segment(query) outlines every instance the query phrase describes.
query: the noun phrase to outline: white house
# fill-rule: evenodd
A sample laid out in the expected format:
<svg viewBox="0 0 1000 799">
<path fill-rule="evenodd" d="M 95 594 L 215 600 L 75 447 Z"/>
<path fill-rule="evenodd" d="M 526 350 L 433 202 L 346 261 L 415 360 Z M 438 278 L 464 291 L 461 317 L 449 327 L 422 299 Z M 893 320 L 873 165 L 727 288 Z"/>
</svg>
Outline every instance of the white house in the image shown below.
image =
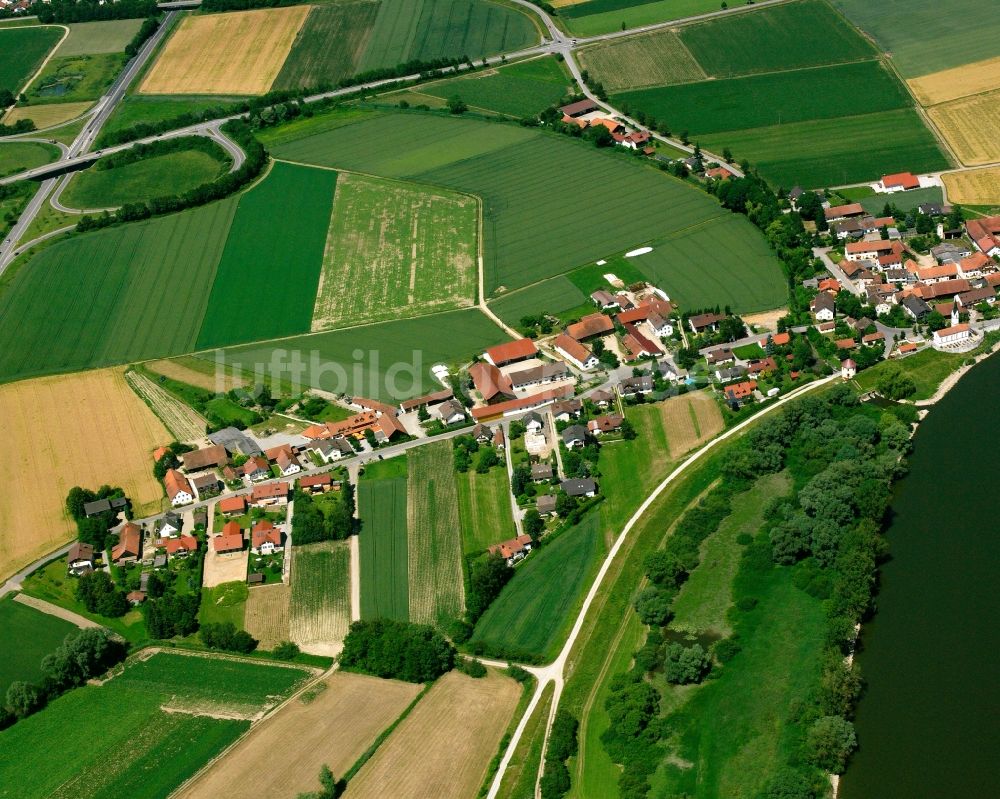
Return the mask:
<svg viewBox="0 0 1000 799">
<path fill-rule="evenodd" d="M 558 336 L 553 343 L 554 349 L 558 354 L 580 370 L 588 371 L 597 367 L 599 363 L 598 359 L 589 349 L 565 333 Z"/>
<path fill-rule="evenodd" d="M 295 458 L 289 452 L 283 451 L 277 454 L 276 462 L 281 472 L 282 476 L 289 476 L 301 472 L 301 467 Z"/>
<path fill-rule="evenodd" d="M 656 337 L 662 338 L 672 336 L 674 332 L 674 328 L 672 322 L 653 312 L 646 320 Z"/>
<path fill-rule="evenodd" d="M 959 324 L 933 332 L 933 344 L 936 346 L 942 345 L 955 344 L 967 341 L 971 336 L 971 327 L 967 324 Z"/>
<path fill-rule="evenodd" d="M 810 305 L 810 309 L 817 321 L 824 322 L 829 321 L 833 321 L 835 316 L 835 300 L 831 295 L 825 292 L 821 292 L 812 299 Z"/>
<path fill-rule="evenodd" d="M 174 507 L 190 503 L 194 500 L 194 492 L 188 480 L 178 471 L 174 469 L 169 469 L 164 476 L 164 484 L 167 495 Z"/>
<path fill-rule="evenodd" d="M 857 373 L 857 363 L 852 359 L 846 359 L 841 364 L 841 375 L 845 380 L 853 379 Z"/>
<path fill-rule="evenodd" d="M 537 412 L 531 411 L 523 419 L 526 429 L 529 433 L 538 434 L 544 427 L 544 422 L 541 417 Z"/>
<path fill-rule="evenodd" d="M 437 414 L 441 420 L 445 425 L 449 425 L 459 423 L 465 420 L 465 410 L 461 403 L 455 400 L 449 400 L 442 403 L 437 409 Z"/>
</svg>

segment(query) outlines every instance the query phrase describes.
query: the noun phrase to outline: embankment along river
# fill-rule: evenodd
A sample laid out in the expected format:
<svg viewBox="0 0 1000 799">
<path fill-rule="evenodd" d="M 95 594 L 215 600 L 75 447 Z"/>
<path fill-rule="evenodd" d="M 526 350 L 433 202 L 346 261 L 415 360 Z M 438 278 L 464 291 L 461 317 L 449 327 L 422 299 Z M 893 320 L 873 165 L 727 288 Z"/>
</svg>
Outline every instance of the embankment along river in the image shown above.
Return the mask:
<svg viewBox="0 0 1000 799">
<path fill-rule="evenodd" d="M 869 688 L 859 703 L 856 722 L 860 746 L 841 783 L 840 799 L 983 799 L 1000 797 L 1000 620 L 998 610 L 1000 568 L 1000 357 L 993 356 L 972 369 L 930 411 L 916 433 L 909 474 L 897 483 L 892 504 L 893 515 L 887 532 L 892 558 L 883 568 L 876 616 L 863 630 L 858 661 Z"/>
</svg>

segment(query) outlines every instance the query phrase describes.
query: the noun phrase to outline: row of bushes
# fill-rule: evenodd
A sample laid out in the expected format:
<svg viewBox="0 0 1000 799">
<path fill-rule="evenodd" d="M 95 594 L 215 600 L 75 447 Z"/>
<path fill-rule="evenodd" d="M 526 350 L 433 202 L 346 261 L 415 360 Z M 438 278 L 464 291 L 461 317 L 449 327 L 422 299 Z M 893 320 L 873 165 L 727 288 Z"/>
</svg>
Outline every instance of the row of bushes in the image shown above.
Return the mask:
<svg viewBox="0 0 1000 799">
<path fill-rule="evenodd" d="M 121 223 L 139 220 L 203 205 L 233 194 L 254 180 L 260 174 L 267 162 L 267 152 L 254 136 L 248 125 L 242 121 L 234 120 L 223 126 L 223 131 L 233 139 L 246 153 L 246 160 L 239 168 L 213 181 L 198 186 L 179 196 L 156 197 L 148 201 L 124 205 L 114 213 L 104 212 L 97 216 L 84 215 L 75 227 L 79 233 Z"/>
<path fill-rule="evenodd" d="M 139 18 L 152 16 L 158 13 L 156 0 L 115 0 L 115 2 L 104 2 L 104 0 L 50 0 L 36 3 L 31 7 L 42 23 L 71 23 Z"/>
</svg>

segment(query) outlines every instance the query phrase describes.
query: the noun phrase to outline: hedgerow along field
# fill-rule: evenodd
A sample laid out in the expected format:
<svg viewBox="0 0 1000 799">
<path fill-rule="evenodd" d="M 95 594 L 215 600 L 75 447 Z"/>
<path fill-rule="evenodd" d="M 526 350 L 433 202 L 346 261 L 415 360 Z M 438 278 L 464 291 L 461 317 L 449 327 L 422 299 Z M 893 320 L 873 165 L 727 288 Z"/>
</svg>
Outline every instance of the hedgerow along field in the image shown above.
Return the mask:
<svg viewBox="0 0 1000 799">
<path fill-rule="evenodd" d="M 470 306 L 475 303 L 478 205 L 475 198 L 432 187 L 344 173 L 339 176 L 312 319 L 312 330 L 317 331 Z"/>
<path fill-rule="evenodd" d="M 667 30 L 653 33 L 603 42 L 581 50 L 578 55 L 580 65 L 609 91 L 619 91 L 651 86 L 676 84 L 705 80 L 708 76 L 675 32 Z"/>
<path fill-rule="evenodd" d="M 345 774 L 376 740 L 417 697 L 422 689 L 422 685 L 338 671 L 331 673 L 292 702 L 282 707 L 263 725 L 259 726 L 194 781 L 175 795 L 179 799 L 236 799 L 251 795 L 274 797 L 295 796 L 318 789 L 320 768 L 325 765 L 337 776 Z M 282 768 L 259 768 L 260 764 L 270 761 L 279 749 L 282 753 Z"/>
<path fill-rule="evenodd" d="M 439 799 L 466 799 L 476 793 L 498 748 L 520 698 L 521 688 L 517 682 L 491 669 L 484 678 L 475 679 L 453 670 L 439 679 L 348 784 L 344 799 L 381 799 L 385 797 L 413 798 L 433 796 Z"/>
<path fill-rule="evenodd" d="M 874 4 L 865 0 L 832 0 L 834 5 L 848 17 L 851 22 L 872 36 L 876 41 L 880 50 L 889 54 L 902 74 L 907 77 L 915 77 L 997 56 L 997 41 L 1000 36 L 1000 20 L 996 15 L 984 14 L 982 0 L 949 0 L 947 14 L 941 14 L 941 5 L 933 0 L 891 0 Z"/>
<path fill-rule="evenodd" d="M 685 26 L 680 29 L 680 37 L 706 73 L 719 78 L 850 62 L 875 58 L 875 48 L 822 0 L 800 0 L 747 13 L 730 15 Z M 853 92 L 860 84 L 851 84 Z"/>
<path fill-rule="evenodd" d="M 309 6 L 291 6 L 185 17 L 173 32 L 139 87 L 140 92 L 146 94 L 194 94 L 253 95 L 266 93 L 275 81 L 310 10 Z"/>
<path fill-rule="evenodd" d="M 896 171 L 911 171 L 916 174 L 947 169 L 950 165 L 932 134 L 923 123 L 915 110 L 908 108 L 860 116 L 817 120 L 739 131 L 730 131 L 698 137 L 702 146 L 721 152 L 722 148 L 729 147 L 737 158 L 747 158 L 774 186 L 816 188 L 862 182 Z"/>
<path fill-rule="evenodd" d="M 367 47 L 380 3 L 363 0 L 359 2 L 336 3 L 311 6 L 305 21 L 299 30 L 290 52 L 274 82 L 272 89 L 290 89 L 315 86 L 324 81 L 333 84 L 358 72 L 358 65 Z"/>
<path fill-rule="evenodd" d="M 0 763 L 0 796 L 11 798 L 29 796 L 75 797 L 130 796 L 152 799 L 169 793 L 250 727 L 247 719 L 280 701 L 308 675 L 302 670 L 249 662 L 161 653 L 128 665 L 123 673 L 99 687 L 90 685 L 68 692 L 41 711 L 0 733 L 0 743 L 8 755 Z M 50 746 L 56 746 L 65 756 L 52 760 Z M 231 718 L 211 718 L 212 714 L 232 713 Z"/>
<path fill-rule="evenodd" d="M 409 112 L 356 117 L 338 128 L 272 147 L 277 156 L 292 160 L 428 182 L 481 196 L 483 202 L 485 290 L 487 297 L 518 288 L 672 234 L 708 220 L 729 215 L 707 194 L 619 153 L 602 152 L 585 142 L 511 125 Z M 593 186 L 601 186 L 601 196 L 643 196 L 645 211 L 638 215 L 628 203 L 602 204 L 600 216 L 593 213 Z M 720 262 L 735 271 L 742 267 L 737 254 L 721 251 Z M 745 227 L 748 242 L 760 235 L 749 226 Z"/>
<path fill-rule="evenodd" d="M 405 621 L 409 620 L 409 609 L 407 513 L 407 477 L 396 477 L 387 479 L 362 479 L 358 485 L 358 515 L 361 521 L 360 539 L 360 587 L 361 615 L 364 620 L 380 617 Z"/>
<path fill-rule="evenodd" d="M 520 62 L 495 69 L 481 70 L 466 76 L 418 86 L 419 94 L 447 99 L 457 95 L 471 107 L 484 109 L 518 117 L 530 117 L 559 102 L 570 90 L 570 80 L 561 64 L 552 57 L 543 57 Z"/>
<path fill-rule="evenodd" d="M 339 645 L 347 633 L 351 620 L 350 593 L 350 555 L 348 542 L 332 541 L 294 547 L 291 586 L 291 618 L 290 639 L 306 649 L 313 649 L 316 645 L 327 646 Z"/>
<path fill-rule="evenodd" d="M 26 28 L 0 29 L 0 91 L 7 90 L 17 95 L 45 58 L 62 37 L 63 29 L 53 26 Z"/>
<path fill-rule="evenodd" d="M 501 454 L 501 463 L 493 467 L 486 474 L 479 474 L 473 467 L 463 474 L 456 474 L 460 518 L 464 555 L 483 553 L 491 545 L 515 537 L 516 531 L 512 514 L 510 484 Z"/>
<path fill-rule="evenodd" d="M 484 646 L 486 651 L 516 659 L 522 655 L 545 663 L 555 658 L 583 597 L 583 592 L 597 570 L 599 558 L 606 552 L 598 514 L 591 512 L 577 524 L 532 554 L 516 568 L 515 574 L 477 623 L 471 642 Z"/>
<path fill-rule="evenodd" d="M 197 341 L 198 349 L 306 333 L 310 328 L 336 182 L 336 172 L 275 162 L 266 178 L 241 196 L 219 264 Z"/>
<path fill-rule="evenodd" d="M 42 675 L 40 665 L 43 658 L 54 651 L 68 635 L 77 631 L 77 627 L 71 623 L 16 601 L 12 593 L 0 599 L 0 673 L 0 695 L 6 696 L 8 686 L 15 681 L 37 681 Z"/>
<path fill-rule="evenodd" d="M 164 495 L 161 485 L 152 477 L 151 450 L 170 441 L 170 433 L 128 386 L 120 368 L 18 382 L 0 386 L 0 417 L 3 421 L 5 447 L 0 448 L 0 479 L 7 488 L 0 496 L 0 579 L 71 540 L 77 531 L 64 512 L 66 494 L 77 484 L 95 489 L 106 483 L 122 487 L 131 499 L 137 516 L 159 512 Z M 52 420 L 85 420 L 68 437 L 62 424 L 53 424 Z"/>
<path fill-rule="evenodd" d="M 444 57 L 468 57 L 476 59 L 502 52 L 522 49 L 540 43 L 541 37 L 531 18 L 516 8 L 484 0 L 409 0 L 405 2 L 381 1 L 369 40 L 369 44 L 359 65 L 362 72 L 416 60 L 429 61 Z"/>
<path fill-rule="evenodd" d="M 156 197 L 179 195 L 217 178 L 229 168 L 231 161 L 220 147 L 213 145 L 211 152 L 200 147 L 165 154 L 106 169 L 90 168 L 74 175 L 59 199 L 66 206 L 79 209 L 93 209 L 114 208 L 127 203 L 147 201 Z"/>
<path fill-rule="evenodd" d="M 216 269 L 236 206 L 235 198 L 160 218 L 77 235 L 56 243 L 27 260 L 0 288 L 0 339 L 8 343 L 0 352 L 0 381 L 57 372 L 77 370 L 192 351 L 205 312 Z"/>
<path fill-rule="evenodd" d="M 442 386 L 429 370 L 436 364 L 452 365 L 452 371 L 488 347 L 510 339 L 502 330 L 477 309 L 468 309 L 354 328 L 295 337 L 268 344 L 230 348 L 225 351 L 226 363 L 235 365 L 237 370 L 253 374 L 256 365 L 269 366 L 276 358 L 301 357 L 305 370 L 299 377 L 306 385 L 337 393 L 343 392 L 389 401 L 397 401 L 427 393 Z M 284 360 L 281 367 L 273 372 L 272 378 L 290 381 L 294 376 Z M 204 359 L 213 360 L 212 354 L 203 354 Z"/>
</svg>

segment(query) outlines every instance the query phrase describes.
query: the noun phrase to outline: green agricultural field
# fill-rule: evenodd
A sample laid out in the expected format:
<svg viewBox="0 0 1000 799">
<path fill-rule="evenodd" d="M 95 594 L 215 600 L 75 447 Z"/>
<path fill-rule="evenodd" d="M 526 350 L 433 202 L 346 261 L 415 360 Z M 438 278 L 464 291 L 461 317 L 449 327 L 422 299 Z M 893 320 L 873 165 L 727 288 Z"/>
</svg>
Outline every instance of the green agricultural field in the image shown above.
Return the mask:
<svg viewBox="0 0 1000 799">
<path fill-rule="evenodd" d="M 333 200 L 336 173 L 276 162 L 264 180 L 242 195 L 221 258 L 197 342 L 199 349 L 303 333 L 309 330 L 322 262 L 326 233 Z"/>
<path fill-rule="evenodd" d="M 672 20 L 719 10 L 720 4 L 714 0 L 586 0 L 580 3 L 559 8 L 559 17 L 572 34 L 579 36 L 590 36 Z"/>
<path fill-rule="evenodd" d="M 942 5 L 934 0 L 885 0 L 875 3 L 864 0 L 832 0 L 834 4 L 856 25 L 874 37 L 880 49 L 889 54 L 905 77 L 915 77 L 993 57 L 998 55 L 997 42 L 1000 35 L 1000 17 L 994 14 L 984 14 L 982 0 L 949 0 L 946 14 L 941 13 Z"/>
<path fill-rule="evenodd" d="M 787 124 L 810 120 L 856 116 L 912 106 L 912 101 L 904 86 L 877 60 L 857 63 L 662 87 L 622 93 L 614 96 L 618 103 L 643 110 L 668 123 L 672 131 L 687 131 L 695 140 L 708 134 Z M 843 92 L 844 85 L 854 87 L 851 92 Z"/>
<path fill-rule="evenodd" d="M 307 385 L 336 393 L 343 392 L 391 401 L 418 396 L 441 386 L 430 372 L 431 366 L 440 363 L 456 365 L 467 362 L 488 347 L 509 340 L 503 331 L 478 310 L 469 309 L 337 331 L 300 336 L 270 344 L 228 349 L 225 353 L 228 362 L 237 364 L 239 370 L 252 374 L 258 365 L 275 379 L 293 381 L 289 358 L 300 358 L 304 369 L 298 378 Z"/>
<path fill-rule="evenodd" d="M 650 86 L 684 83 L 706 79 L 707 75 L 674 31 L 665 30 L 649 34 L 608 41 L 580 50 L 579 63 L 610 92 Z"/>
<path fill-rule="evenodd" d="M 368 45 L 372 27 L 379 9 L 379 3 L 364 1 L 313 6 L 298 34 L 291 51 L 272 87 L 274 90 L 316 86 L 324 82 L 333 84 L 358 72 L 358 65 Z"/>
<path fill-rule="evenodd" d="M 473 467 L 464 474 L 456 474 L 463 546 L 464 554 L 479 554 L 493 544 L 515 537 L 516 531 L 512 515 L 510 485 L 505 466 L 502 462 L 485 474 L 478 474 Z"/>
<path fill-rule="evenodd" d="M 0 29 L 0 91 L 8 90 L 16 94 L 22 89 L 26 81 L 33 75 L 47 55 L 60 40 L 63 34 L 62 28 L 54 27 L 35 27 L 23 29 Z"/>
<path fill-rule="evenodd" d="M 744 547 L 735 540 L 741 534 L 756 535 L 764 521 L 764 509 L 770 500 L 789 493 L 791 482 L 789 474 L 783 472 L 760 478 L 750 490 L 734 497 L 731 514 L 719 525 L 718 529 L 703 541 L 700 548 L 700 564 L 683 585 L 673 602 L 671 628 L 696 635 L 706 633 L 727 637 L 731 631 L 726 615 L 732 603 L 732 585 Z"/>
<path fill-rule="evenodd" d="M 0 177 L 30 169 L 49 163 L 58 159 L 60 155 L 59 150 L 53 146 L 38 142 L 11 142 L 0 144 Z"/>
<path fill-rule="evenodd" d="M 737 158 L 746 158 L 775 186 L 816 188 L 878 179 L 883 174 L 906 170 L 916 173 L 930 172 L 948 168 L 949 163 L 914 109 L 902 109 L 875 114 L 831 120 L 820 120 L 741 131 L 733 131 L 700 137 L 701 145 L 716 151 L 728 146 Z"/>
<path fill-rule="evenodd" d="M 409 617 L 412 622 L 432 624 L 460 617 L 464 609 L 464 588 L 462 564 L 462 534 L 459 518 L 458 497 L 451 442 L 441 441 L 407 450 L 407 514 L 409 565 Z"/>
<path fill-rule="evenodd" d="M 590 513 L 576 526 L 528 557 L 476 625 L 472 643 L 480 643 L 489 651 L 521 653 L 547 662 L 556 656 L 582 599 L 582 595 L 598 567 L 599 559 L 606 551 L 597 513 Z"/>
<path fill-rule="evenodd" d="M 322 330 L 418 315 L 474 305 L 476 294 L 476 240 L 478 205 L 473 197 L 425 186 L 352 174 L 341 174 L 338 182 L 312 320 L 312 330 Z"/>
<path fill-rule="evenodd" d="M 874 57 L 876 49 L 822 0 L 801 0 L 747 13 L 730 15 L 681 28 L 680 37 L 708 75 L 720 77 L 850 62 Z M 864 84 L 849 83 L 854 88 Z"/>
<path fill-rule="evenodd" d="M 322 542 L 295 547 L 291 578 L 290 628 L 292 640 L 302 644 L 317 641 L 329 642 L 343 639 L 346 635 L 351 621 L 350 576 L 350 551 L 348 542 Z"/>
<path fill-rule="evenodd" d="M 477 59 L 500 52 L 522 49 L 540 43 L 540 34 L 529 16 L 514 8 L 485 0 L 409 0 L 405 2 L 381 2 L 366 50 L 359 66 L 359 72 L 388 67 L 414 60 L 429 61 L 444 57 L 466 56 Z"/>
<path fill-rule="evenodd" d="M 223 116 L 225 107 L 236 98 L 173 96 L 165 95 L 127 95 L 114 112 L 102 130 L 98 138 L 99 145 L 107 144 L 110 134 L 130 128 L 134 125 L 144 123 L 152 125 L 168 120 L 172 120 L 189 113 L 200 114 L 211 109 L 217 109 L 218 113 L 212 113 L 213 118 Z"/>
<path fill-rule="evenodd" d="M 490 302 L 490 309 L 508 324 L 516 327 L 522 317 L 544 312 L 555 315 L 585 307 L 589 309 L 592 305 L 588 297 L 563 274 L 501 296 Z"/>
<path fill-rule="evenodd" d="M 0 733 L 0 744 L 7 755 L 0 763 L 0 797 L 12 799 L 31 796 L 76 797 L 83 799 L 117 796 L 151 799 L 168 795 L 249 728 L 249 716 L 272 706 L 301 683 L 307 673 L 300 669 L 224 659 L 160 653 L 142 662 L 132 662 L 123 673 L 101 686 L 87 686 L 70 691 L 39 712 Z M 228 714 L 229 718 L 214 718 L 196 713 Z M 53 746 L 63 754 L 57 759 L 50 757 Z M 174 712 L 165 712 L 160 706 L 170 707 Z"/>
<path fill-rule="evenodd" d="M 495 69 L 480 71 L 467 76 L 423 85 L 417 88 L 420 93 L 446 99 L 456 95 L 460 97 L 470 106 L 518 117 L 527 117 L 536 115 L 548 107 L 557 104 L 569 91 L 571 82 L 560 63 L 550 56 L 530 60 Z"/>
<path fill-rule="evenodd" d="M 407 508 L 407 478 L 396 477 L 388 479 L 363 479 L 358 486 L 358 514 L 361 521 L 360 539 L 360 585 L 361 615 L 363 619 L 382 617 L 405 621 L 409 619 Z"/>
<path fill-rule="evenodd" d="M 203 588 L 201 602 L 199 608 L 199 623 L 222 623 L 229 622 L 239 629 L 244 629 L 245 612 L 249 589 L 243 580 L 219 584 L 211 588 Z"/>
<path fill-rule="evenodd" d="M 58 52 L 59 57 L 116 53 L 123 52 L 142 25 L 142 19 L 124 19 L 118 20 L 78 23 L 68 25 L 69 33 L 66 39 L 60 46 Z"/>
<path fill-rule="evenodd" d="M 182 194 L 196 187 L 214 180 L 227 170 L 231 163 L 222 149 L 214 145 L 215 153 L 206 152 L 200 149 L 183 150 L 145 159 L 109 169 L 91 168 L 80 172 L 72 178 L 60 198 L 62 204 L 72 208 L 85 209 L 113 208 L 131 202 L 142 202 L 158 197 Z"/>
<path fill-rule="evenodd" d="M 0 600 L 0 696 L 5 696 L 10 683 L 21 680 L 34 681 L 42 676 L 40 665 L 43 658 L 55 650 L 68 635 L 77 631 L 77 627 L 71 623 L 39 611 L 14 600 L 14 595 L 10 594 Z"/>
<path fill-rule="evenodd" d="M 83 369 L 187 352 L 193 349 L 196 332 L 205 313 L 206 302 L 236 205 L 235 200 L 227 200 L 197 209 L 129 225 L 118 226 L 65 239 L 41 251 L 0 283 L 0 339 L 9 344 L 0 351 L 0 381 Z"/>
<path fill-rule="evenodd" d="M 97 99 L 102 96 L 125 64 L 126 58 L 124 52 L 52 58 L 25 93 L 32 103 L 72 103 Z"/>
</svg>

